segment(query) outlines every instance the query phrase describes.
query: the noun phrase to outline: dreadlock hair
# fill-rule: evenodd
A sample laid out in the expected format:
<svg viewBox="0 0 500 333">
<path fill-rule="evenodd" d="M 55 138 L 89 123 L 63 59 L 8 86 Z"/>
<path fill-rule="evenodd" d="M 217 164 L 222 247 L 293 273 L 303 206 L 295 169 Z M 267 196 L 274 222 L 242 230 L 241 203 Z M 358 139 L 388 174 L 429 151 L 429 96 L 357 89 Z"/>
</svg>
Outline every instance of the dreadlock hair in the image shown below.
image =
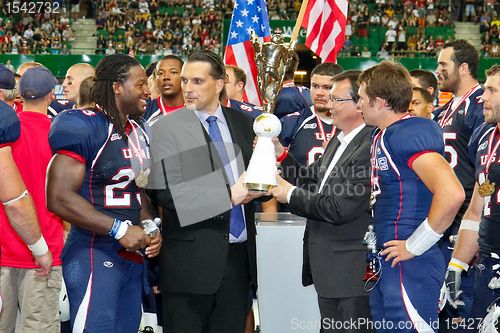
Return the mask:
<svg viewBox="0 0 500 333">
<path fill-rule="evenodd" d="M 123 133 L 125 129 L 125 122 L 120 112 L 117 107 L 115 99 L 115 94 L 113 90 L 113 83 L 116 82 L 123 84 L 128 78 L 129 69 L 135 66 L 140 66 L 140 63 L 136 59 L 124 54 L 114 54 L 104 57 L 97 65 L 95 71 L 95 83 L 93 89 L 91 90 L 90 101 L 96 104 L 96 112 L 101 112 L 105 114 L 113 124 L 119 132 Z"/>
</svg>

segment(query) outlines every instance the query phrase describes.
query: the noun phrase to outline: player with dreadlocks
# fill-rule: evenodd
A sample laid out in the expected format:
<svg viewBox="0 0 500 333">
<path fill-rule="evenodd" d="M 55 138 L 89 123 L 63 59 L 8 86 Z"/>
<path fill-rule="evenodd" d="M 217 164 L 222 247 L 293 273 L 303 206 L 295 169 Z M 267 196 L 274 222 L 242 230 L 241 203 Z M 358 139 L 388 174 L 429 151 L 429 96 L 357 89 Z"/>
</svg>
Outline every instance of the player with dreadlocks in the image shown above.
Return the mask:
<svg viewBox="0 0 500 333">
<path fill-rule="evenodd" d="M 55 155 L 48 170 L 47 189 L 47 202 L 49 209 L 72 225 L 62 256 L 64 278 L 70 303 L 70 315 L 73 332 L 138 332 L 141 314 L 141 293 L 144 280 L 144 254 L 152 258 L 160 252 L 161 240 L 159 235 L 147 236 L 141 226 L 141 218 L 151 217 L 145 203 L 147 199 L 141 188 L 146 186 L 149 163 L 149 138 L 138 123 L 131 119 L 143 113 L 150 93 L 144 68 L 134 58 L 119 54 L 106 57 L 100 61 L 96 68 L 95 85 L 91 92 L 91 102 L 95 103 L 95 110 L 78 109 L 65 111 L 54 118 L 49 137 L 50 145 Z"/>
</svg>

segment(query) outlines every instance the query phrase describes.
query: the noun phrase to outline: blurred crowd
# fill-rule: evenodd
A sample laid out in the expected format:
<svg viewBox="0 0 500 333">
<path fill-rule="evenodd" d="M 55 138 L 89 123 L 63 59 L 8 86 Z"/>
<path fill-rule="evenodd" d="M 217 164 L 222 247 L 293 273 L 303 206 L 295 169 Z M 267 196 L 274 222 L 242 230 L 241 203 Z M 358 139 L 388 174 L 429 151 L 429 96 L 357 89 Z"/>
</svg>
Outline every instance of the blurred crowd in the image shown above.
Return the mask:
<svg viewBox="0 0 500 333">
<path fill-rule="evenodd" d="M 0 53 L 19 54 L 69 54 L 69 50 L 74 39 L 74 34 L 68 17 L 61 13 L 47 14 L 48 13 L 30 14 L 27 13 L 15 15 L 8 13 L 7 8 L 3 7 L 0 13 Z"/>
</svg>

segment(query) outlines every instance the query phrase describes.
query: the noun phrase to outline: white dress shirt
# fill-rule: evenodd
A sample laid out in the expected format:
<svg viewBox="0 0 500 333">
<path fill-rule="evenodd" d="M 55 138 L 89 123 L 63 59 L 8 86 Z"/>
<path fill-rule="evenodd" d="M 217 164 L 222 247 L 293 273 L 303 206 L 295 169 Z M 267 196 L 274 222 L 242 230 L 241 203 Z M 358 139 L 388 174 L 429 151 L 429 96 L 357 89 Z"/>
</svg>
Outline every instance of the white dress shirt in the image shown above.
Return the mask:
<svg viewBox="0 0 500 333">
<path fill-rule="evenodd" d="M 351 131 L 349 134 L 345 135 L 342 130 L 336 138 L 340 141 L 340 145 L 335 152 L 331 162 L 330 163 L 321 182 L 318 193 L 321 193 L 325 183 L 333 169 L 349 144 L 354 138 L 366 125 L 363 123 Z M 290 199 L 293 192 L 296 188 L 296 186 L 292 186 L 287 194 L 287 202 L 290 203 Z"/>
</svg>

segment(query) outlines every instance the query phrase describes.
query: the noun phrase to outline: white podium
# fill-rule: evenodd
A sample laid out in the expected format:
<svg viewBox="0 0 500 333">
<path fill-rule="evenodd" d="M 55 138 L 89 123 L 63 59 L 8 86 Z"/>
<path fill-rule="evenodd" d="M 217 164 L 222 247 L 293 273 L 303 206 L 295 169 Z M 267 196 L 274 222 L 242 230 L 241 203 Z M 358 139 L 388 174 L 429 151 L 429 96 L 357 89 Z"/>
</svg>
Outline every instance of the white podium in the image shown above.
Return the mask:
<svg viewBox="0 0 500 333">
<path fill-rule="evenodd" d="M 302 287 L 302 246 L 306 219 L 289 213 L 263 214 L 257 213 L 256 217 L 257 227 L 257 252 L 258 286 L 257 293 L 261 333 L 320 332 L 320 315 L 317 300 L 317 294 L 313 286 Z"/>
</svg>

